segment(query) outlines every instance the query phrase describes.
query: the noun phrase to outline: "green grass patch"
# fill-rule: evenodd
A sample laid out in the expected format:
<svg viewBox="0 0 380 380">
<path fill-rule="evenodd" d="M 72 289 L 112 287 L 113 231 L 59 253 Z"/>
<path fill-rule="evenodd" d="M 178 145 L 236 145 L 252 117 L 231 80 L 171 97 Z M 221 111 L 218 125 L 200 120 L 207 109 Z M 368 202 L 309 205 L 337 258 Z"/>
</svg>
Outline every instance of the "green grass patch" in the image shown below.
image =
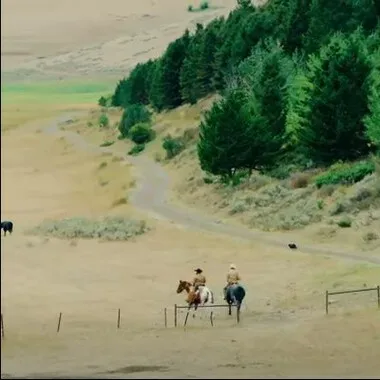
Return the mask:
<svg viewBox="0 0 380 380">
<path fill-rule="evenodd" d="M 86 103 L 97 104 L 100 97 L 112 91 L 114 87 L 114 83 L 110 81 L 105 82 L 87 81 L 80 81 L 68 80 L 66 81 L 40 82 L 24 83 L 2 83 L 1 88 L 2 99 L 1 101 L 2 105 L 17 104 L 37 104 L 41 103 L 48 104 L 82 104 Z"/>
</svg>

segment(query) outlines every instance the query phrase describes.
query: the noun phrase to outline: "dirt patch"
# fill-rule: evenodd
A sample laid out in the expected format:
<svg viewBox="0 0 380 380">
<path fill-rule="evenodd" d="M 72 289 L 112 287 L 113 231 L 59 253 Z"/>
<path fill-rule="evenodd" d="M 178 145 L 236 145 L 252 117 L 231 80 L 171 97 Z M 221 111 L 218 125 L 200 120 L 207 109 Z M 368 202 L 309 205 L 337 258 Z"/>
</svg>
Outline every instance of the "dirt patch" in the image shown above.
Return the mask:
<svg viewBox="0 0 380 380">
<path fill-rule="evenodd" d="M 161 372 L 167 369 L 169 367 L 165 366 L 144 366 L 130 365 L 132 366 L 128 366 L 102 372 L 99 372 L 99 374 L 128 374 L 142 372 Z"/>
</svg>

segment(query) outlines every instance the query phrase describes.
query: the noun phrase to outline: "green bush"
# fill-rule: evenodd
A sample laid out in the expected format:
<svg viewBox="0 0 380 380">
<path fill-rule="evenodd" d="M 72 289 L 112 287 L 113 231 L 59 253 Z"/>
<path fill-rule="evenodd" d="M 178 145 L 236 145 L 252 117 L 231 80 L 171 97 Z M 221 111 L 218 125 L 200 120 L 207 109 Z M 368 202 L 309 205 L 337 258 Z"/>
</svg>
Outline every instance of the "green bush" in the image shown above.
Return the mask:
<svg viewBox="0 0 380 380">
<path fill-rule="evenodd" d="M 104 114 L 101 114 L 98 121 L 100 126 L 103 127 L 107 127 L 109 124 L 109 119 L 107 115 L 103 113 Z"/>
<path fill-rule="evenodd" d="M 145 148 L 145 144 L 136 144 L 136 145 L 132 147 L 132 148 L 128 153 L 128 155 L 136 155 L 143 151 Z"/>
<path fill-rule="evenodd" d="M 137 144 L 143 144 L 148 142 L 152 140 L 155 136 L 154 131 L 149 124 L 145 123 L 139 123 L 130 128 L 129 135 L 129 136 L 131 140 Z"/>
<path fill-rule="evenodd" d="M 341 219 L 337 223 L 339 227 L 343 228 L 347 228 L 351 227 L 352 223 L 351 219 L 347 218 L 349 217 L 345 217 Z"/>
<path fill-rule="evenodd" d="M 193 11 L 193 6 L 191 5 L 188 6 L 188 11 L 191 12 Z"/>
<path fill-rule="evenodd" d="M 162 146 L 163 148 L 166 152 L 166 159 L 170 159 L 174 157 L 180 153 L 185 147 L 185 145 L 182 138 L 178 137 L 174 138 L 169 135 L 163 139 L 163 143 Z"/>
<path fill-rule="evenodd" d="M 208 1 L 202 1 L 200 5 L 200 9 L 203 10 L 207 9 L 209 8 L 209 4 Z"/>
<path fill-rule="evenodd" d="M 320 175 L 316 177 L 315 182 L 318 188 L 326 185 L 339 184 L 352 184 L 358 182 L 368 175 L 372 174 L 375 170 L 375 166 L 373 162 L 365 161 L 366 162 L 361 162 L 351 165 L 348 164 L 344 165 L 340 164 L 339 166 L 332 167 L 327 173 Z"/>
<path fill-rule="evenodd" d="M 103 96 L 101 96 L 98 101 L 98 105 L 104 107 L 105 107 L 107 103 L 107 99 Z"/>
<path fill-rule="evenodd" d="M 130 129 L 135 125 L 139 123 L 149 123 L 151 120 L 151 115 L 147 108 L 143 105 L 139 104 L 129 105 L 124 111 L 119 125 L 119 130 L 123 138 L 128 137 Z"/>
</svg>

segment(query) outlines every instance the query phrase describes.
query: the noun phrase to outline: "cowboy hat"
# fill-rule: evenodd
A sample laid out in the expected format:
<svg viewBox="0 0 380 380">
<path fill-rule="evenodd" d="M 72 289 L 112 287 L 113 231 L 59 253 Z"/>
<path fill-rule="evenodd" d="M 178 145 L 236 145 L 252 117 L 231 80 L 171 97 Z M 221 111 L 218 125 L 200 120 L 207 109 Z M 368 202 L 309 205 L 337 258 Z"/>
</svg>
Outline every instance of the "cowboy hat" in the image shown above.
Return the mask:
<svg viewBox="0 0 380 380">
<path fill-rule="evenodd" d="M 194 270 L 196 273 L 202 273 L 203 272 L 202 269 L 198 268 Z"/>
<path fill-rule="evenodd" d="M 234 264 L 230 264 L 230 269 L 236 269 L 236 265 Z"/>
</svg>

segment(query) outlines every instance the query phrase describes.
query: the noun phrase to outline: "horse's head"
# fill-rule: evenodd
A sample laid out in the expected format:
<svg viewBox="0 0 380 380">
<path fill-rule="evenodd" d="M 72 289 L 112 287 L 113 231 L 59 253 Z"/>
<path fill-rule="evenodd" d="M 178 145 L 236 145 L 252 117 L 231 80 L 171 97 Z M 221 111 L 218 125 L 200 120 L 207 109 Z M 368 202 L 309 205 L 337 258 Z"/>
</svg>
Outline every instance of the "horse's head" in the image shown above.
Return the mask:
<svg viewBox="0 0 380 380">
<path fill-rule="evenodd" d="M 190 289 L 190 285 L 192 285 L 187 281 L 179 280 L 179 285 L 178 283 L 177 291 L 176 291 L 178 294 L 182 292 L 184 290 L 186 290 L 188 293 Z"/>
</svg>

